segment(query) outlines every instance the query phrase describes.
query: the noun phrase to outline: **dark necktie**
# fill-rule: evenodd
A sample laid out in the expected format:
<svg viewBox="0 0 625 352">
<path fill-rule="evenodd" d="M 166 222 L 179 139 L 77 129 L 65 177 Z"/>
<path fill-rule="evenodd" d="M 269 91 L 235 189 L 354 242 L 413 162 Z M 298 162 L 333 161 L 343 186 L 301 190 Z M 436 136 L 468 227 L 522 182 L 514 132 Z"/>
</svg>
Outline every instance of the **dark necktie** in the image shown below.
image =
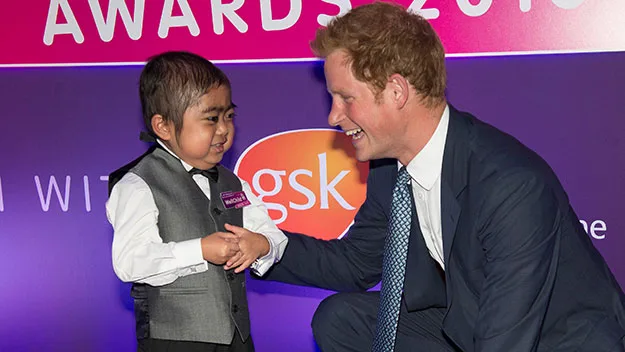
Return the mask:
<svg viewBox="0 0 625 352">
<path fill-rule="evenodd" d="M 200 174 L 206 177 L 216 183 L 218 182 L 218 172 L 217 167 L 213 167 L 211 168 L 206 170 L 202 170 L 197 168 L 192 168 L 189 172 L 191 175 Z"/>
<path fill-rule="evenodd" d="M 410 176 L 404 166 L 399 171 L 392 198 L 391 216 L 388 233 L 385 244 L 382 273 L 382 286 L 380 296 L 380 305 L 378 309 L 378 317 L 373 345 L 373 352 L 392 352 L 394 348 L 404 281 L 412 215 L 410 188 Z"/>
</svg>

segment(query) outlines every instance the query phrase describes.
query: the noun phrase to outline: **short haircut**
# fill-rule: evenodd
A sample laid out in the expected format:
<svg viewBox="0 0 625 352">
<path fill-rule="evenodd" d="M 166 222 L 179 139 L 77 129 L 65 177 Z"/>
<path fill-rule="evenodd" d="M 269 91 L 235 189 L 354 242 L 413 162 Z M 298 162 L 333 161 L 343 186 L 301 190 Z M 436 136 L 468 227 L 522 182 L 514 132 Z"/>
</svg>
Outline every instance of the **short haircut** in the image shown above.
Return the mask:
<svg viewBox="0 0 625 352">
<path fill-rule="evenodd" d="M 444 48 L 437 34 L 425 18 L 398 5 L 380 2 L 355 7 L 343 16 L 337 17 L 330 22 L 327 27 L 318 29 L 315 39 L 311 43 L 311 48 L 318 57 L 325 58 L 333 52 L 339 50 L 344 50 L 348 56 L 346 64 L 350 64 L 352 72 L 357 79 L 368 84 L 377 95 L 384 89 L 390 76 L 397 73 L 404 76 L 422 98 L 426 106 L 433 106 L 445 100 L 446 76 Z"/>
<path fill-rule="evenodd" d="M 172 51 L 163 53 L 152 57 L 145 66 L 141 74 L 139 87 L 142 110 L 145 126 L 150 134 L 154 135 L 151 123 L 152 117 L 157 114 L 161 115 L 165 121 L 173 123 L 178 136 L 182 128 L 184 114 L 187 109 L 198 103 L 201 96 L 205 94 L 211 89 L 224 85 L 230 89 L 230 83 L 226 75 L 212 63 L 201 56 L 187 52 Z"/>
</svg>

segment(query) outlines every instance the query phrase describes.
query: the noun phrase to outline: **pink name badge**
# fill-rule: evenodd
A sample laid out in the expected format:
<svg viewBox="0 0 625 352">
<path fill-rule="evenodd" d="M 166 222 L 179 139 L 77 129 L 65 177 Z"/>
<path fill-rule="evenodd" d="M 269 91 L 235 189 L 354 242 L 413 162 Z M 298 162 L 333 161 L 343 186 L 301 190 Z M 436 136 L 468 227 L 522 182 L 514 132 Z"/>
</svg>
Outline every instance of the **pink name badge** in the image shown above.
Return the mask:
<svg viewBox="0 0 625 352">
<path fill-rule="evenodd" d="M 236 192 L 228 191 L 230 192 L 224 192 L 220 193 L 221 199 L 226 209 L 235 208 L 239 208 L 252 204 L 245 195 L 244 191 L 240 191 Z"/>
</svg>

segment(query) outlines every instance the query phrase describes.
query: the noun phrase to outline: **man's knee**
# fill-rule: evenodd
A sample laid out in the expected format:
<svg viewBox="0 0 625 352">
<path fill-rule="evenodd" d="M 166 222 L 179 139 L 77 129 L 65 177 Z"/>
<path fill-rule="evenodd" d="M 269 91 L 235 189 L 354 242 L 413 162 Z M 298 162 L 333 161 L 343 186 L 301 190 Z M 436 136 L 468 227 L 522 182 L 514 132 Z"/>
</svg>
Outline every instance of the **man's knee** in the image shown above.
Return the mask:
<svg viewBox="0 0 625 352">
<path fill-rule="evenodd" d="M 350 296 L 344 293 L 337 293 L 326 298 L 320 303 L 315 312 L 311 324 L 314 335 L 316 339 L 322 338 L 329 335 L 342 325 L 340 322 L 348 313 L 349 307 L 345 300 Z"/>
<path fill-rule="evenodd" d="M 340 337 L 341 340 L 352 339 L 362 340 L 365 336 L 372 335 L 375 328 L 375 323 L 379 301 L 379 293 L 373 292 L 361 292 L 357 293 L 339 293 L 328 297 L 321 302 L 313 317 L 312 324 L 313 334 L 317 340 L 329 340 Z"/>
<path fill-rule="evenodd" d="M 313 317 L 312 326 L 313 334 L 318 345 L 323 351 L 365 351 L 370 350 L 372 341 L 379 302 L 379 292 L 361 292 L 359 293 L 339 293 L 328 297 L 321 302 Z"/>
</svg>

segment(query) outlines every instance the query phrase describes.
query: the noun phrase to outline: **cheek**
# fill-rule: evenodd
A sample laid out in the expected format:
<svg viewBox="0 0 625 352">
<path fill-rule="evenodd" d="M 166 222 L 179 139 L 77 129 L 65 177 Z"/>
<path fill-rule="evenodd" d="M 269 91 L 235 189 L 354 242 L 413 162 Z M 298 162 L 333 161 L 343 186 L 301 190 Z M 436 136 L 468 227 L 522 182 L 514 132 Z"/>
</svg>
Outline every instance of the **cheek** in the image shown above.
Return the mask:
<svg viewBox="0 0 625 352">
<path fill-rule="evenodd" d="M 344 110 L 348 118 L 360 126 L 359 122 L 362 121 L 363 110 L 359 107 L 355 105 L 352 104 L 345 107 Z"/>
<path fill-rule="evenodd" d="M 234 123 L 230 123 L 228 127 L 229 128 L 228 137 L 229 143 L 231 143 L 235 135 L 235 130 Z"/>
<path fill-rule="evenodd" d="M 212 126 L 208 125 L 204 126 L 203 126 L 197 130 L 197 136 L 198 140 L 207 141 L 207 142 L 211 142 L 215 135 L 216 128 Z"/>
<path fill-rule="evenodd" d="M 349 113 L 350 119 L 360 127 L 366 130 L 374 129 L 378 125 L 378 121 L 376 121 L 377 115 L 375 107 L 371 106 L 366 106 L 353 106 L 349 108 Z"/>
<path fill-rule="evenodd" d="M 211 134 L 209 130 L 204 127 L 198 126 L 196 132 L 189 134 L 188 138 L 185 138 L 186 145 L 188 150 L 198 155 L 208 152 L 211 142 L 213 134 Z"/>
</svg>

